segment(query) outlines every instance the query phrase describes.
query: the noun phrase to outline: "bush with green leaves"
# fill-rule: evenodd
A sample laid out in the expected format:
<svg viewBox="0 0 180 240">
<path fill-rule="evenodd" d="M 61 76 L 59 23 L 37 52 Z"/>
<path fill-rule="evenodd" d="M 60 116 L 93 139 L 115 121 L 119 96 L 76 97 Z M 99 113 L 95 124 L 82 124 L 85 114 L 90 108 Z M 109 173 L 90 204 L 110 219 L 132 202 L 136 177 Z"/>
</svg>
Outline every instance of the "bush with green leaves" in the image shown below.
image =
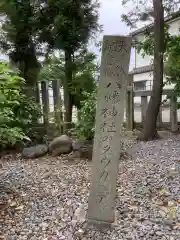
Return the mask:
<svg viewBox="0 0 180 240">
<path fill-rule="evenodd" d="M 95 91 L 91 93 L 84 93 L 87 99 L 81 102 L 81 106 L 82 106 L 78 113 L 78 121 L 75 126 L 76 127 L 72 129 L 72 133 L 79 139 L 86 140 L 92 140 L 94 136 L 95 118 L 96 110 L 97 96 L 97 92 Z"/>
<path fill-rule="evenodd" d="M 25 94 L 25 80 L 18 76 L 18 73 L 16 69 L 11 68 L 9 64 L 4 62 L 0 62 L 0 147 L 3 148 L 7 147 L 14 146 L 19 143 L 23 143 L 25 141 L 30 141 L 28 134 L 33 123 L 34 117 L 39 118 L 40 114 L 39 108 L 35 102 L 33 98 L 28 98 Z"/>
</svg>

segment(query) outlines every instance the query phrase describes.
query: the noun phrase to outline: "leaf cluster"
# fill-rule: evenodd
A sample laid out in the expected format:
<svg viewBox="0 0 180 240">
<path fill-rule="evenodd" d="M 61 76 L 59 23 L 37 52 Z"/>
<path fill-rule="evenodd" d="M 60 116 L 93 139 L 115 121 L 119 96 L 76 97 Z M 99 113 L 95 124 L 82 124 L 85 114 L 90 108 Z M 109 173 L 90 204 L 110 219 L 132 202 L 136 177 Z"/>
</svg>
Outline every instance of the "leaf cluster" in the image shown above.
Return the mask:
<svg viewBox="0 0 180 240">
<path fill-rule="evenodd" d="M 2 147 L 13 146 L 18 143 L 29 140 L 28 133 L 31 127 L 32 122 L 35 114 L 39 117 L 40 115 L 40 111 L 33 98 L 31 99 L 27 98 L 23 91 L 24 83 L 25 83 L 24 79 L 18 76 L 18 70 L 11 68 L 8 64 L 4 62 L 0 62 L 0 146 Z"/>
<path fill-rule="evenodd" d="M 69 83 L 68 87 L 71 95 L 73 99 L 73 105 L 75 105 L 79 110 L 81 106 L 81 101 L 85 100 L 87 96 L 82 92 L 87 91 L 85 92 L 89 93 L 93 92 L 96 87 L 96 75 L 99 70 L 99 67 L 96 61 L 96 55 L 93 53 L 87 51 L 87 50 L 83 50 L 75 53 L 73 57 L 73 61 L 72 66 L 73 75 L 72 82 Z M 60 86 L 63 86 L 64 81 L 66 81 L 65 76 L 65 63 L 64 56 L 63 52 L 58 53 L 60 54 L 53 55 L 48 59 L 47 60 L 42 69 L 39 76 L 39 80 L 45 80 L 49 82 L 54 80 L 58 80 L 60 84 Z"/>
<path fill-rule="evenodd" d="M 91 93 L 85 93 L 87 92 L 82 93 L 84 94 L 86 98 L 87 99 L 81 102 L 82 106 L 78 113 L 78 121 L 73 129 L 71 130 L 75 136 L 79 139 L 81 139 L 92 140 L 94 136 L 95 124 L 96 107 L 97 99 L 97 92 L 96 90 Z"/>
</svg>

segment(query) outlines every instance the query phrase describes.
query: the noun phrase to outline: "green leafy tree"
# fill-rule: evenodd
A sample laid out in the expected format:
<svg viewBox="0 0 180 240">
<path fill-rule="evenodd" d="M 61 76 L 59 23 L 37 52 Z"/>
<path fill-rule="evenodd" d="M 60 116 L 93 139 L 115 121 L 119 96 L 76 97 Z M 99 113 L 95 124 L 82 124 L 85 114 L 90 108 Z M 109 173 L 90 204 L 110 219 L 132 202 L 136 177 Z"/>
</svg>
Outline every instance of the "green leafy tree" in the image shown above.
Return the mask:
<svg viewBox="0 0 180 240">
<path fill-rule="evenodd" d="M 18 143 L 23 143 L 23 141 L 30 141 L 28 135 L 31 128 L 33 124 L 34 114 L 40 116 L 40 111 L 33 98 L 29 99 L 26 95 L 23 94 L 22 90 L 25 83 L 24 79 L 18 76 L 18 73 L 16 69 L 12 69 L 8 64 L 4 62 L 0 62 L 0 147 L 7 147 L 16 145 Z"/>
<path fill-rule="evenodd" d="M 164 11 L 170 12 L 172 5 L 169 1 L 162 2 L 162 0 L 154 0 L 149 2 L 142 1 L 138 2 L 134 1 L 134 6 L 133 10 L 126 15 L 122 16 L 123 20 L 130 26 L 135 26 L 137 22 L 144 21 L 149 21 L 153 22 L 154 28 L 153 27 L 154 37 L 154 53 L 153 51 L 154 58 L 153 81 L 152 94 L 148 106 L 146 114 L 145 122 L 144 123 L 143 130 L 138 138 L 141 140 L 151 140 L 158 137 L 156 125 L 157 121 L 157 118 L 161 101 L 161 98 L 163 86 L 163 65 L 164 43 Z M 125 5 L 130 1 L 124 1 Z M 166 6 L 166 8 L 163 7 Z"/>
<path fill-rule="evenodd" d="M 168 24 L 165 24 L 164 28 L 165 36 L 165 43 L 164 64 L 164 74 L 166 77 L 166 82 L 164 82 L 164 86 L 166 84 L 174 84 L 174 92 L 175 90 L 177 96 L 180 96 L 180 73 L 179 69 L 180 65 L 179 61 L 180 47 L 180 37 L 177 35 L 172 35 L 168 32 L 169 28 Z M 135 46 L 138 51 L 138 53 L 141 53 L 143 57 L 143 55 L 153 55 L 154 47 L 154 34 L 155 33 L 151 32 L 146 34 L 144 40 L 140 42 L 138 41 L 135 42 Z"/>
<path fill-rule="evenodd" d="M 165 71 L 166 79 L 168 84 L 173 84 L 175 85 L 174 90 L 178 98 L 179 96 L 180 98 L 180 57 L 179 59 L 180 53 L 180 37 L 178 36 L 170 36 L 168 40 L 167 57 L 165 64 Z"/>
<path fill-rule="evenodd" d="M 41 67 L 37 57 L 40 53 L 41 48 L 40 44 L 36 40 L 37 26 L 36 26 L 38 22 L 34 22 L 38 19 L 34 19 L 35 9 L 34 1 L 30 0 L 25 1 L 9 0 L 1 0 L 0 14 L 2 15 L 1 25 L 2 23 L 0 46 L 9 57 L 11 62 L 15 64 L 20 71 L 20 76 L 24 78 L 26 82 L 26 93 L 29 93 L 30 97 L 34 93 L 33 89 L 35 86 L 40 68 Z"/>
<path fill-rule="evenodd" d="M 155 41 L 154 36 L 154 32 L 150 29 L 146 31 L 144 35 L 144 39 L 140 41 L 137 40 L 139 39 L 135 39 L 134 44 L 134 46 L 139 54 L 141 54 L 143 58 L 146 55 L 153 56 L 154 50 L 154 43 Z M 169 34 L 168 29 L 169 31 L 169 25 L 165 23 L 164 26 L 164 51 L 163 58 L 164 56 L 164 61 L 167 61 L 168 55 L 169 57 L 169 52 L 173 46 L 174 44 L 173 36 Z"/>
<path fill-rule="evenodd" d="M 96 60 L 96 55 L 93 53 L 83 50 L 73 55 L 72 72 L 73 76 L 72 78 L 72 82 L 68 84 L 68 89 L 72 97 L 72 105 L 77 107 L 79 110 L 81 107 L 81 102 L 85 100 L 87 96 L 83 94 L 84 91 L 88 93 L 89 93 L 93 92 L 96 87 L 96 74 L 99 70 L 99 67 Z M 63 51 L 62 53 L 54 55 L 50 58 L 47 61 L 40 73 L 39 79 L 48 81 L 59 80 L 60 82 L 60 86 L 64 87 L 64 82 L 66 81 L 65 70 L 65 61 Z"/>
<path fill-rule="evenodd" d="M 101 29 L 98 24 L 98 9 L 99 5 L 98 1 L 86 0 L 75 1 L 71 0 L 54 0 L 48 1 L 42 0 L 38 1 L 34 0 L 21 1 L 11 0 L 2 0 L 0 11 L 5 17 L 2 27 L 3 33 L 1 39 L 1 46 L 9 53 L 10 59 L 19 67 L 22 76 L 30 86 L 30 89 L 35 86 L 40 67 L 38 60 L 38 56 L 44 52 L 45 60 L 50 51 L 61 50 L 65 53 L 65 77 L 66 81 L 63 82 L 65 102 L 65 120 L 67 123 L 71 122 L 72 116 L 73 97 L 68 86 L 72 84 L 73 74 L 73 57 L 76 52 L 88 44 L 89 39 L 96 35 L 94 34 Z"/>
<path fill-rule="evenodd" d="M 71 94 L 73 99 L 73 105 L 77 107 L 78 111 L 82 106 L 81 102 L 86 100 L 87 99 L 87 95 L 82 93 L 85 92 L 88 94 L 92 93 L 96 88 L 96 75 L 99 71 L 99 66 L 96 59 L 96 55 L 93 53 L 86 51 L 88 50 L 84 50 L 74 54 L 73 59 L 73 74 L 72 83 L 69 85 Z"/>
<path fill-rule="evenodd" d="M 79 111 L 82 106 L 81 102 L 86 100 L 88 98 L 88 94 L 92 93 L 96 87 L 96 75 L 99 70 L 99 67 L 96 61 L 96 56 L 92 53 L 84 50 L 74 54 L 73 59 L 73 78 L 71 84 L 68 85 L 68 87 L 72 97 L 72 103 Z M 55 107 L 53 112 L 54 118 L 56 125 L 59 130 L 58 132 L 62 132 L 62 126 L 64 126 L 62 110 L 62 106 L 63 104 L 59 89 L 60 87 L 64 87 L 64 81 L 66 81 L 65 74 L 65 63 L 63 51 L 58 54 L 57 52 L 45 61 L 46 62 L 43 67 L 40 73 L 39 78 L 41 80 L 45 80 L 49 83 L 49 87 L 52 87 Z M 87 94 L 83 94 L 84 90 Z"/>
<path fill-rule="evenodd" d="M 79 117 L 79 121 L 76 123 L 75 128 L 74 128 L 71 130 L 74 136 L 75 135 L 78 139 L 87 140 L 91 140 L 94 138 L 95 122 L 96 109 L 97 97 L 97 92 L 95 89 L 92 93 L 88 93 L 84 92 L 83 94 L 85 95 L 86 100 L 82 101 L 81 104 L 82 107 L 80 109 L 78 113 Z"/>
<path fill-rule="evenodd" d="M 43 43 L 48 43 L 51 48 L 61 50 L 64 52 L 65 60 L 65 80 L 63 84 L 64 92 L 65 116 L 66 128 L 68 129 L 72 120 L 72 115 L 73 97 L 69 89 L 69 85 L 71 85 L 73 80 L 73 57 L 76 52 L 86 46 L 90 38 L 94 36 L 100 29 L 98 22 L 98 10 L 99 4 L 97 1 L 87 0 L 74 1 L 70 0 L 65 1 L 59 0 L 52 0 L 45 3 L 41 8 L 39 17 L 41 28 L 39 28 L 39 41 Z"/>
</svg>

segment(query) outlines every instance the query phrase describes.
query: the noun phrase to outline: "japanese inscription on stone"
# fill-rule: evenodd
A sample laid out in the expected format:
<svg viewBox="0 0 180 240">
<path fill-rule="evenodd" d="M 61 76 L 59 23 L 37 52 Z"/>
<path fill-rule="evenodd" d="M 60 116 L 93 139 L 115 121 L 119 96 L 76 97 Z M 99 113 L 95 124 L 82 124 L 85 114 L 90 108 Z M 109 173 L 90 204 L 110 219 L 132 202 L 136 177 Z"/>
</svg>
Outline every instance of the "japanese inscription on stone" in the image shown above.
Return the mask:
<svg viewBox="0 0 180 240">
<path fill-rule="evenodd" d="M 100 221 L 110 223 L 114 222 L 114 208 L 116 193 L 116 182 L 118 163 L 120 152 L 121 128 L 124 115 L 124 105 L 127 81 L 131 46 L 131 37 L 113 36 L 104 36 L 103 41 L 101 64 L 100 79 L 98 94 L 98 100 L 96 114 L 96 119 L 95 134 L 93 152 L 92 180 L 88 205 L 88 212 L 87 216 L 89 220 Z"/>
</svg>

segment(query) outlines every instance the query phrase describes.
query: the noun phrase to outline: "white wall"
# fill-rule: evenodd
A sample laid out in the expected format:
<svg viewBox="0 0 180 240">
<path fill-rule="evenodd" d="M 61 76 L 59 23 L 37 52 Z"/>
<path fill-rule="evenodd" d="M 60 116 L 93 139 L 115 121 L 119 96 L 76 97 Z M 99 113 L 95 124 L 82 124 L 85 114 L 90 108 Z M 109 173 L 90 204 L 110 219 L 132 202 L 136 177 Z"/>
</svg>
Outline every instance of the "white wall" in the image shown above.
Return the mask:
<svg viewBox="0 0 180 240">
<path fill-rule="evenodd" d="M 179 32 L 180 26 L 180 18 L 178 18 L 174 20 L 169 23 L 169 33 L 172 35 L 179 35 L 180 31 Z"/>
<path fill-rule="evenodd" d="M 153 63 L 152 60 L 153 62 L 153 56 L 151 56 L 145 55 L 144 58 L 141 54 L 141 52 L 139 53 L 138 54 L 136 50 L 135 53 L 135 63 L 134 67 L 136 68 L 149 65 Z M 169 25 L 169 33 L 172 35 L 179 35 L 180 33 L 180 18 L 173 20 L 168 23 Z M 145 35 L 143 34 L 141 34 L 137 36 L 136 37 L 138 41 L 143 41 L 143 40 L 145 37 Z"/>
<path fill-rule="evenodd" d="M 153 74 L 153 72 L 147 72 L 145 73 L 135 74 L 133 77 L 133 82 L 143 81 L 146 80 L 146 90 L 151 90 L 152 86 Z M 173 84 L 169 85 L 171 84 L 168 84 L 164 86 L 164 89 L 173 89 L 175 85 Z M 141 97 L 134 97 L 134 102 L 140 104 L 141 102 Z M 162 96 L 162 100 L 164 100 L 166 97 L 167 96 Z M 166 82 L 166 78 L 165 75 L 163 81 Z M 148 101 L 150 98 L 151 97 L 148 97 Z"/>
<path fill-rule="evenodd" d="M 133 77 L 133 82 L 142 81 L 146 80 L 146 89 L 149 90 L 150 90 L 150 82 L 152 82 L 153 77 L 152 72 L 147 72 L 145 73 L 135 74 Z M 139 104 L 141 103 L 141 97 L 134 97 L 134 103 Z"/>
<path fill-rule="evenodd" d="M 137 49 L 135 52 L 135 66 L 133 67 L 138 68 L 144 66 L 146 66 L 152 64 L 153 58 L 153 56 L 146 55 L 143 57 L 142 55 L 143 51 L 140 51 L 140 53 L 137 52 Z M 137 41 L 143 41 L 145 39 L 145 35 L 143 34 L 136 36 Z"/>
<path fill-rule="evenodd" d="M 135 52 L 135 62 L 134 67 L 137 68 L 149 65 L 153 63 L 153 56 L 150 56 L 146 55 L 143 57 L 140 52 L 139 55 L 136 50 Z M 133 80 L 134 82 L 147 80 L 146 85 L 146 89 L 149 90 L 150 90 L 149 83 L 149 81 L 152 81 L 153 77 L 153 73 L 151 72 L 145 72 L 147 73 L 136 74 L 133 76 Z M 167 24 L 169 24 L 169 33 L 172 35 L 179 35 L 180 33 L 179 28 L 180 30 L 180 18 L 173 20 Z M 136 37 L 138 41 L 143 41 L 144 37 L 145 37 L 144 34 L 141 34 L 137 36 Z M 172 84 L 170 85 L 166 85 L 165 84 L 164 89 L 173 89 L 174 87 L 174 85 Z M 135 97 L 134 100 L 134 102 L 139 104 L 141 102 L 141 98 L 139 97 Z M 166 97 L 167 96 L 162 96 L 162 100 L 164 100 Z M 166 77 L 164 75 L 164 82 L 166 81 Z"/>
<path fill-rule="evenodd" d="M 153 72 L 144 72 L 146 73 L 135 74 L 133 77 L 133 82 L 144 81 L 144 80 L 148 81 L 146 83 L 146 89 L 149 90 L 150 90 L 150 84 L 151 86 L 153 85 L 149 83 L 151 82 L 149 81 L 153 81 Z M 173 89 L 175 85 L 176 84 L 166 84 L 164 87 L 164 89 Z M 164 76 L 163 81 L 166 82 L 166 76 Z"/>
<path fill-rule="evenodd" d="M 147 72 L 145 73 L 135 74 L 133 77 L 133 81 L 135 82 L 139 81 L 144 80 L 152 81 L 153 77 L 153 73 L 151 72 Z"/>
</svg>

